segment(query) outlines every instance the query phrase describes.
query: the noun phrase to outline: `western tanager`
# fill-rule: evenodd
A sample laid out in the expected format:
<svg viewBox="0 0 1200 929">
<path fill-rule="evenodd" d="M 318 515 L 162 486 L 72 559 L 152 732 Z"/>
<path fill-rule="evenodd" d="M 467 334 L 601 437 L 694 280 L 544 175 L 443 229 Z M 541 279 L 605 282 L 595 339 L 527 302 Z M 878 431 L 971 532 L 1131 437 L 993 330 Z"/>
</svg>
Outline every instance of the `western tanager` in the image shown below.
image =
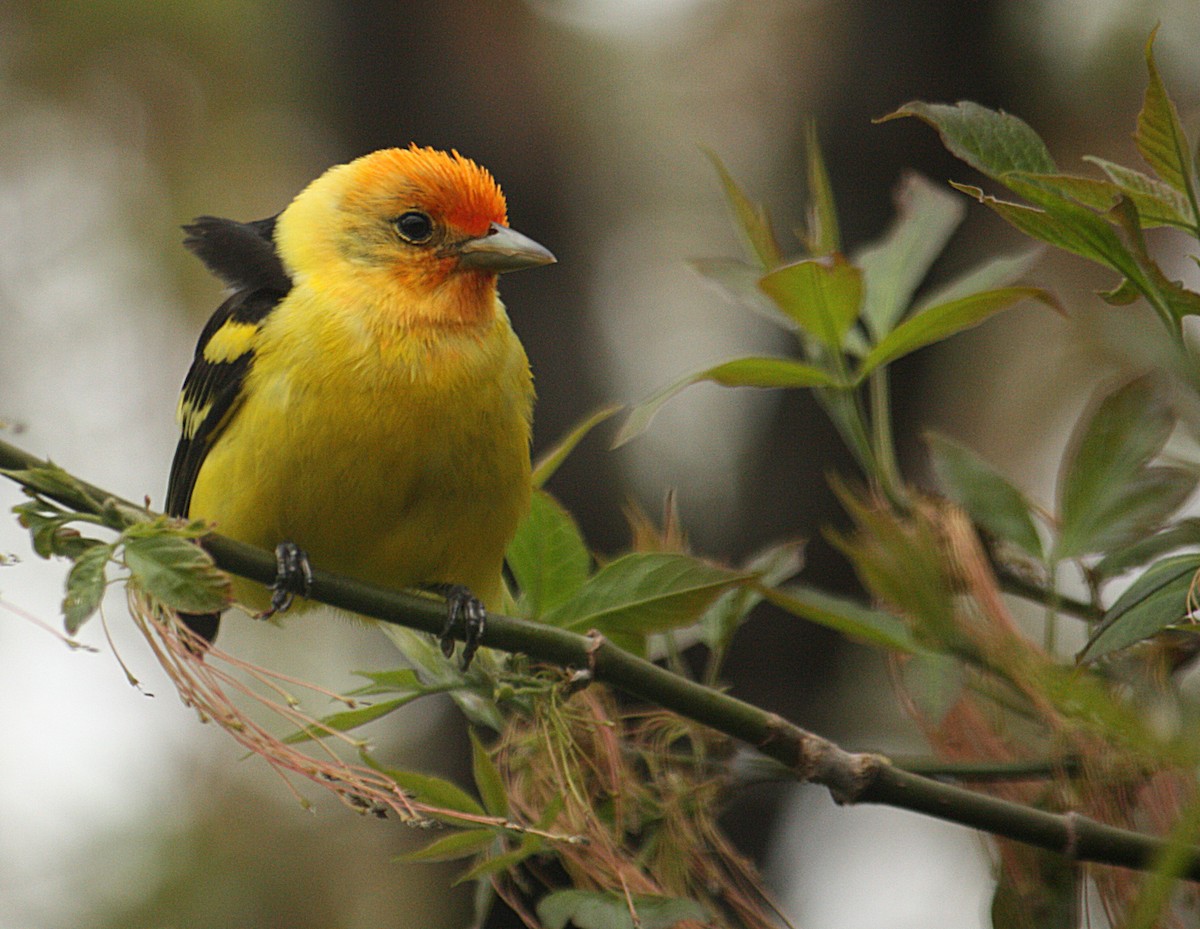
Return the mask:
<svg viewBox="0 0 1200 929">
<path fill-rule="evenodd" d="M 456 153 L 415 147 L 383 150 L 327 170 L 275 217 L 248 223 L 203 216 L 187 227 L 185 244 L 233 291 L 204 328 L 178 404 L 180 437 L 170 474 L 166 509 L 173 515 L 207 519 L 223 534 L 269 550 L 306 553 L 319 567 L 392 587 L 424 587 L 448 594 L 450 616 L 482 617 L 481 606 L 496 609 L 502 596 L 502 556 L 529 501 L 532 380 L 527 358 L 497 294 L 498 273 L 554 262 L 551 252 L 507 226 L 505 198 L 488 171 Z M 188 625 L 209 641 L 216 635 L 218 615 L 184 616 Z M 241 584 L 237 598 L 257 607 L 266 602 L 263 589 Z"/>
</svg>

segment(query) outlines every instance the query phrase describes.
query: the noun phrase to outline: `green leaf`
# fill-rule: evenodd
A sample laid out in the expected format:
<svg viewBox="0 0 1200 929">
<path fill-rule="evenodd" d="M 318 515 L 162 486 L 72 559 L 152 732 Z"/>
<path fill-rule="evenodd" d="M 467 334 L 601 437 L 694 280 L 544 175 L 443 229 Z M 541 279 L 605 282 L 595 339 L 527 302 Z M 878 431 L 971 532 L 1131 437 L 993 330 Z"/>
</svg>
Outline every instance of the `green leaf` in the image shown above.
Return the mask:
<svg viewBox="0 0 1200 929">
<path fill-rule="evenodd" d="M 509 804 L 503 781 L 497 768 L 475 729 L 470 729 L 472 749 L 472 767 L 475 784 L 487 813 L 493 816 L 509 817 Z"/>
<path fill-rule="evenodd" d="M 160 534 L 124 537 L 123 556 L 133 581 L 171 608 L 185 612 L 200 613 L 219 611 L 228 606 L 232 597 L 229 577 L 215 566 L 211 557 L 199 546 L 176 535 Z"/>
<path fill-rule="evenodd" d="M 913 101 L 877 121 L 913 116 L 920 119 L 935 129 L 950 152 L 984 174 L 997 179 L 1010 172 L 1052 174 L 1058 172 L 1053 158 L 1042 140 L 1030 126 L 1015 116 L 999 111 L 994 111 L 968 101 L 962 101 L 955 105 L 935 104 Z"/>
<path fill-rule="evenodd" d="M 1149 252 L 1136 210 L 1128 199 L 1123 198 L 1110 212 L 1109 216 L 1126 231 L 1132 253 L 1144 277 L 1134 282 L 1140 289 L 1143 295 L 1162 316 L 1173 332 L 1187 315 L 1200 315 L 1200 295 L 1184 287 L 1181 282 L 1168 279 Z"/>
<path fill-rule="evenodd" d="M 18 514 L 20 522 L 30 532 L 32 549 L 40 558 L 49 559 L 55 554 L 55 535 L 60 527 L 70 519 L 69 515 L 59 515 L 48 512 L 38 499 L 12 508 Z"/>
<path fill-rule="evenodd" d="M 1043 547 L 1031 514 L 1033 509 L 1023 494 L 989 464 L 963 445 L 937 433 L 927 433 L 926 439 L 931 451 L 935 473 L 950 497 L 964 508 L 973 521 L 995 536 L 1014 543 L 1039 560 L 1043 557 Z"/>
<path fill-rule="evenodd" d="M 736 227 L 743 238 L 749 257 L 766 270 L 779 265 L 782 259 L 766 208 L 760 204 L 753 203 L 745 194 L 714 151 L 704 150 L 718 174 L 728 202 L 732 211 Z"/>
<path fill-rule="evenodd" d="M 1191 517 L 1181 520 L 1162 531 L 1146 538 L 1135 541 L 1129 546 L 1111 551 L 1092 569 L 1092 573 L 1103 582 L 1170 552 L 1185 547 L 1200 546 L 1200 518 Z"/>
<path fill-rule="evenodd" d="M 1027 299 L 1037 300 L 1055 308 L 1059 306 L 1052 294 L 1042 288 L 1014 286 L 979 293 L 959 298 L 950 302 L 928 307 L 907 319 L 876 344 L 860 363 L 855 378 L 860 381 L 877 368 L 915 351 L 978 325 L 996 313 Z"/>
<path fill-rule="evenodd" d="M 995 289 L 1011 283 L 1024 275 L 1043 254 L 1045 250 L 1040 246 L 1035 246 L 1005 255 L 999 255 L 986 259 L 920 299 L 916 305 L 915 312 L 919 312 L 928 307 L 951 302 L 983 291 Z"/>
<path fill-rule="evenodd" d="M 802 569 L 804 541 L 792 541 L 773 546 L 750 560 L 744 567 L 759 577 L 758 585 L 737 587 L 722 594 L 701 619 L 702 639 L 711 650 L 719 655 L 725 651 L 737 630 L 763 598 L 762 587 L 770 588 L 775 587 L 797 574 Z"/>
<path fill-rule="evenodd" d="M 726 362 L 686 376 L 662 388 L 633 407 L 614 440 L 613 446 L 618 447 L 632 440 L 646 430 L 657 413 L 668 401 L 691 385 L 707 381 L 730 387 L 785 388 L 846 387 L 832 374 L 816 366 L 784 358 L 770 357 L 747 357 Z"/>
<path fill-rule="evenodd" d="M 872 337 L 877 340 L 891 330 L 907 309 L 917 288 L 963 218 L 966 211 L 960 199 L 939 185 L 935 185 L 916 174 L 907 174 L 895 194 L 897 218 L 884 238 L 862 250 L 853 262 L 862 270 L 865 290 L 862 317 Z"/>
<path fill-rule="evenodd" d="M 1112 208 L 1122 196 L 1120 189 L 1110 181 L 1106 180 L 1067 174 L 1039 174 L 1024 172 L 1015 172 L 1004 176 L 1003 182 L 1011 188 L 1019 187 L 1021 191 L 1033 191 L 1030 197 L 1035 203 L 1052 202 L 1064 202 L 1086 207 L 1096 212 L 1102 213 Z"/>
<path fill-rule="evenodd" d="M 935 725 L 940 725 L 946 715 L 958 702 L 963 692 L 964 682 L 964 668 L 960 659 L 952 656 L 930 652 L 915 654 L 899 665 L 904 684 L 904 689 L 918 707 L 922 718 Z"/>
<path fill-rule="evenodd" d="M 834 630 L 853 640 L 894 651 L 909 653 L 918 651 L 918 647 L 907 626 L 901 619 L 887 612 L 866 607 L 852 600 L 824 592 L 805 585 L 795 584 L 763 591 L 764 598 L 789 613 Z"/>
<path fill-rule="evenodd" d="M 529 511 L 509 545 L 506 557 L 521 593 L 521 606 L 530 619 L 535 619 L 574 596 L 588 577 L 591 559 L 579 529 L 571 515 L 552 497 L 543 491 L 534 490 Z"/>
<path fill-rule="evenodd" d="M 688 920 L 707 925 L 709 916 L 699 903 L 687 899 L 652 896 L 633 896 L 628 899 L 622 895 L 610 892 L 574 890 L 560 890 L 546 895 L 537 904 L 537 916 L 546 929 L 564 929 L 569 925 L 582 929 L 669 929 L 680 922 Z M 636 921 L 630 910 L 630 900 L 637 915 Z"/>
<path fill-rule="evenodd" d="M 106 590 L 106 567 L 115 550 L 113 545 L 98 544 L 84 551 L 73 564 L 66 581 L 66 592 L 62 605 L 65 629 L 68 635 L 75 636 L 82 626 L 99 608 Z"/>
<path fill-rule="evenodd" d="M 1190 553 L 1164 559 L 1151 566 L 1124 592 L 1107 612 L 1099 628 L 1080 655 L 1079 660 L 1093 661 L 1143 640 L 1180 621 L 1189 614 L 1189 600 L 1200 566 L 1200 554 Z"/>
<path fill-rule="evenodd" d="M 324 738 L 332 734 L 328 731 L 345 732 L 379 719 L 425 695 L 418 692 L 383 702 L 362 705 L 352 709 L 335 713 L 321 719 L 318 726 L 311 725 L 286 736 L 283 740 L 286 744 L 295 744 Z"/>
<path fill-rule="evenodd" d="M 809 201 L 809 218 L 805 237 L 808 250 L 815 256 L 831 255 L 841 251 L 839 227 L 836 206 L 828 173 L 814 123 L 808 122 L 805 131 L 807 158 L 807 182 Z"/>
<path fill-rule="evenodd" d="M 1145 280 L 1137 261 L 1109 223 L 1096 214 L 1083 207 L 1065 200 L 1057 201 L 1052 208 L 1040 209 L 995 198 L 984 194 L 980 189 L 963 185 L 953 185 L 990 208 L 1025 234 L 1108 267 L 1145 287 Z M 1037 195 L 1035 186 L 1016 178 L 1008 179 L 1027 193 Z"/>
<path fill-rule="evenodd" d="M 554 446 L 543 454 L 534 466 L 532 476 L 532 484 L 534 488 L 541 488 L 579 443 L 596 427 L 624 408 L 624 404 L 614 404 L 600 408 L 576 426 Z"/>
<path fill-rule="evenodd" d="M 1177 109 L 1168 94 L 1159 74 L 1153 54 L 1154 32 L 1145 45 L 1145 56 L 1148 73 L 1148 82 L 1141 110 L 1138 115 L 1134 140 L 1143 158 L 1165 183 L 1194 201 L 1191 148 L 1181 125 Z"/>
<path fill-rule="evenodd" d="M 546 844 L 545 840 L 538 836 L 527 834 L 522 839 L 517 848 L 501 854 L 490 857 L 474 865 L 457 878 L 455 883 L 460 884 L 467 881 L 478 880 L 505 871 L 509 871 L 521 862 L 543 851 Z"/>
<path fill-rule="evenodd" d="M 462 813 L 473 816 L 486 816 L 485 812 L 478 802 L 461 788 L 447 780 L 434 776 L 416 772 L 386 768 L 381 768 L 400 788 L 410 793 L 423 803 L 443 810 Z"/>
<path fill-rule="evenodd" d="M 605 635 L 638 638 L 692 623 L 725 590 L 751 579 L 753 575 L 722 568 L 683 554 L 668 552 L 634 552 L 621 557 L 603 567 L 586 583 L 577 596 L 545 615 L 542 620 L 546 624 L 580 632 L 595 629 Z"/>
<path fill-rule="evenodd" d="M 485 829 L 466 829 L 443 837 L 420 849 L 399 856 L 398 861 L 413 863 L 424 863 L 457 860 L 473 856 L 485 850 L 495 842 L 497 836 L 493 830 Z"/>
<path fill-rule="evenodd" d="M 1135 170 L 1094 156 L 1084 156 L 1084 160 L 1099 166 L 1116 187 L 1132 200 L 1138 211 L 1143 227 L 1166 225 L 1189 228 L 1195 221 L 1191 207 L 1184 195 L 1164 182 Z"/>
<path fill-rule="evenodd" d="M 1062 466 L 1059 484 L 1059 536 L 1054 551 L 1054 559 L 1070 558 L 1125 545 L 1156 530 L 1163 521 L 1179 507 L 1196 486 L 1196 476 L 1180 469 L 1147 465 L 1162 449 L 1176 422 L 1166 387 L 1148 376 L 1131 381 L 1106 395 L 1078 424 Z"/>
<path fill-rule="evenodd" d="M 95 502 L 83 483 L 68 472 L 52 462 L 47 462 L 44 466 L 30 469 L 18 470 L 0 469 L 0 474 L 14 481 L 32 492 L 55 497 L 64 497 L 68 499 L 81 499 Z"/>
<path fill-rule="evenodd" d="M 356 675 L 369 679 L 372 683 L 354 691 L 352 695 L 370 695 L 397 692 L 407 693 L 424 689 L 424 685 L 414 669 L 408 668 L 399 668 L 380 671 L 355 671 Z"/>
<path fill-rule="evenodd" d="M 825 258 L 804 260 L 780 267 L 762 278 L 760 285 L 785 314 L 796 321 L 801 329 L 834 352 L 841 351 L 847 334 L 858 318 L 863 298 L 863 273 L 838 254 Z"/>
<path fill-rule="evenodd" d="M 695 259 L 688 262 L 694 270 L 717 287 L 726 296 L 771 322 L 792 331 L 799 329 L 797 323 L 786 315 L 763 292 L 759 286 L 763 273 L 762 268 L 736 259 L 720 258 Z"/>
</svg>

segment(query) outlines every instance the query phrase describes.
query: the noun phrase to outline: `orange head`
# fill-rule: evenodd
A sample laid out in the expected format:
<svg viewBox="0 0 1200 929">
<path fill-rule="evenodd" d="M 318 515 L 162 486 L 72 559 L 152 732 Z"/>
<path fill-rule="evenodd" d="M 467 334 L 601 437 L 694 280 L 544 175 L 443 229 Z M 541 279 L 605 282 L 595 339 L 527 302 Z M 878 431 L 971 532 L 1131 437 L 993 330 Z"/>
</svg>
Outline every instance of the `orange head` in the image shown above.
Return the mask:
<svg viewBox="0 0 1200 929">
<path fill-rule="evenodd" d="M 549 251 L 508 227 L 505 198 L 489 171 L 455 152 L 415 147 L 381 150 L 329 170 L 306 188 L 280 216 L 275 236 L 280 255 L 293 279 L 316 286 L 348 289 L 352 279 L 371 288 L 377 299 L 391 298 L 401 315 L 430 322 L 472 322 L 494 311 L 496 274 L 555 261 Z"/>
</svg>

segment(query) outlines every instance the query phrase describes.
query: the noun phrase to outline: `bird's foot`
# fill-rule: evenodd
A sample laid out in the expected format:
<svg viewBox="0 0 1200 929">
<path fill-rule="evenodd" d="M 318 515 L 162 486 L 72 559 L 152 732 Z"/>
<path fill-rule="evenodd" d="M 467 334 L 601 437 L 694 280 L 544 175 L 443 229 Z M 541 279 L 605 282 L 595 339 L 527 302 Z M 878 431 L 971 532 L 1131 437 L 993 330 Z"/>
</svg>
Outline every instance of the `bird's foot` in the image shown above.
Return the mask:
<svg viewBox="0 0 1200 929">
<path fill-rule="evenodd" d="M 453 654 L 456 642 L 456 633 L 461 634 L 464 644 L 461 662 L 462 671 L 468 669 L 481 643 L 486 624 L 486 608 L 465 586 L 457 584 L 429 585 L 426 589 L 444 596 L 447 602 L 447 612 L 446 621 L 438 640 L 444 655 L 449 659 Z"/>
<path fill-rule="evenodd" d="M 312 582 L 312 570 L 307 553 L 293 542 L 281 542 L 276 548 L 277 573 L 272 588 L 271 607 L 256 618 L 264 619 L 285 611 L 291 606 L 295 596 L 308 596 Z"/>
</svg>

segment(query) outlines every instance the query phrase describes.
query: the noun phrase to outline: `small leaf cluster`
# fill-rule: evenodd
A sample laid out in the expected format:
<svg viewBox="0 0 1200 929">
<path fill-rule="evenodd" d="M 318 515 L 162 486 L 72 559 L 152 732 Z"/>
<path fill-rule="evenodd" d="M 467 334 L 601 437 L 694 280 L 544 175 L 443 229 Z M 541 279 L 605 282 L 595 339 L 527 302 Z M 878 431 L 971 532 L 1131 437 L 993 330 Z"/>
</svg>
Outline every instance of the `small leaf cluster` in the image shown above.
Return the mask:
<svg viewBox="0 0 1200 929">
<path fill-rule="evenodd" d="M 43 468 L 3 472 L 25 488 L 31 499 L 14 507 L 21 524 L 29 530 L 34 551 L 42 558 L 60 557 L 71 561 L 62 608 L 66 632 L 72 637 L 99 609 L 110 580 L 109 567 L 125 568 L 124 581 L 154 596 L 173 609 L 196 613 L 219 611 L 230 605 L 232 597 L 229 579 L 195 541 L 209 532 L 204 522 L 184 523 L 164 517 L 150 518 L 145 512 L 113 499 L 95 500 L 83 484 L 56 465 Z M 71 510 L 51 500 L 46 494 L 66 495 L 92 504 L 87 510 Z M 106 531 L 107 539 L 84 535 L 80 526 Z"/>
<path fill-rule="evenodd" d="M 1200 295 L 1167 277 L 1148 250 L 1144 230 L 1166 225 L 1200 240 L 1200 204 L 1197 199 L 1199 169 L 1196 148 L 1185 132 L 1177 109 L 1165 88 L 1153 57 L 1153 34 L 1144 48 L 1149 79 L 1133 139 L 1151 174 L 1095 157 L 1085 158 L 1105 174 L 1098 178 L 1062 173 L 1039 134 L 1019 118 L 968 102 L 950 105 L 913 102 L 884 118 L 917 117 L 937 129 L 947 149 L 972 167 L 1024 199 L 1027 203 L 998 199 L 971 185 L 955 184 L 1029 236 L 1085 258 L 1119 274 L 1119 283 L 1103 297 L 1114 305 L 1125 305 L 1141 297 L 1152 307 L 1171 333 L 1182 342 L 1184 318 L 1200 313 Z"/>
<path fill-rule="evenodd" d="M 810 132 L 808 171 L 811 205 L 808 224 L 800 233 L 801 257 L 786 260 L 765 208 L 752 202 L 717 158 L 712 155 L 746 251 L 745 259 L 712 259 L 693 262 L 694 268 L 737 302 L 793 333 L 799 357 L 758 356 L 733 359 L 688 375 L 664 387 L 634 407 L 617 440 L 627 441 L 643 431 L 663 404 L 692 384 L 705 381 L 731 387 L 812 388 L 866 472 L 897 492 L 885 376 L 888 364 L 979 324 L 1000 311 L 1030 298 L 1056 307 L 1053 297 L 1042 288 L 1012 285 L 1037 256 L 1032 251 L 991 258 L 931 292 L 917 293 L 930 269 L 963 219 L 964 209 L 956 197 L 917 175 L 908 176 L 897 193 L 897 219 L 882 239 L 848 255 L 843 251 L 831 185 L 814 133 Z M 875 381 L 867 402 L 862 397 L 865 383 Z"/>
<path fill-rule="evenodd" d="M 1038 133 L 1017 117 L 965 102 L 954 106 L 911 102 L 886 118 L 913 116 L 936 128 L 950 152 L 1028 202 L 1019 203 L 986 195 L 977 187 L 956 184 L 1028 235 L 1117 272 L 1120 281 L 1102 297 L 1119 307 L 1141 298 L 1155 311 L 1172 343 L 1157 346 L 1157 369 L 1102 386 L 1077 426 L 1059 470 L 1056 507 L 1049 519 L 1038 520 L 1036 507 L 1001 475 L 966 449 L 943 437 L 930 437 L 935 468 L 944 487 L 984 529 L 1037 563 L 1050 578 L 1061 561 L 1074 561 L 1085 575 L 1098 621 L 1081 656 L 1095 661 L 1186 621 L 1193 613 L 1195 579 L 1200 569 L 1200 523 L 1176 515 L 1196 489 L 1200 461 L 1175 453 L 1171 461 L 1163 459 L 1168 440 L 1185 429 L 1193 445 L 1200 436 L 1200 427 L 1188 412 L 1200 387 L 1195 353 L 1184 340 L 1184 320 L 1200 312 L 1200 295 L 1165 275 L 1146 245 L 1145 230 L 1168 226 L 1195 242 L 1200 240 L 1200 150 L 1188 137 L 1155 63 L 1152 34 L 1145 47 L 1148 82 L 1132 139 L 1150 174 L 1093 156 L 1084 159 L 1102 170 L 1102 179 L 1061 172 Z M 1142 572 L 1115 602 L 1106 602 L 1104 587 L 1134 571 Z"/>
</svg>

